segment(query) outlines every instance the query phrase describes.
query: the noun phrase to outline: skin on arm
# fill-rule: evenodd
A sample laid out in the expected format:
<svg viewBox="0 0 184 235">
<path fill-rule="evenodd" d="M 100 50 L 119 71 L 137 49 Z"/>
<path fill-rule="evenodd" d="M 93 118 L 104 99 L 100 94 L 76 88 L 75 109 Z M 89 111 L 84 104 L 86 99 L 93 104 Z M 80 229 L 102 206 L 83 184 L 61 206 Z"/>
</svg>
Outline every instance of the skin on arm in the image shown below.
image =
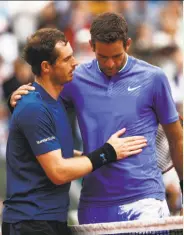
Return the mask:
<svg viewBox="0 0 184 235">
<path fill-rule="evenodd" d="M 92 170 L 92 164 L 89 158 L 87 157 L 79 157 L 75 158 L 65 159 L 62 156 L 61 150 L 59 149 L 58 149 L 45 154 L 43 154 L 39 156 L 37 156 L 37 159 L 44 170 L 49 179 L 55 184 L 57 185 L 64 184 L 73 180 L 81 177 L 91 172 Z"/>
<path fill-rule="evenodd" d="M 55 184 L 59 185 L 64 184 L 73 180 L 81 177 L 91 172 L 92 172 L 93 168 L 92 164 L 90 160 L 87 156 L 82 156 L 74 158 L 70 158 L 66 159 L 62 157 L 61 149 L 59 149 L 37 156 L 37 159 L 44 170 L 49 179 Z M 125 131 L 125 127 L 119 131 L 112 135 L 108 141 L 108 143 L 112 145 L 116 152 L 117 156 L 117 160 L 119 160 L 132 155 L 140 153 L 142 150 L 142 148 L 146 146 L 146 139 L 142 136 L 127 137 L 123 138 L 119 138 Z"/>
<path fill-rule="evenodd" d="M 82 152 L 78 150 L 74 150 L 74 152 L 73 156 L 76 157 L 80 157 L 82 154 Z"/>
<path fill-rule="evenodd" d="M 175 168 L 180 180 L 183 180 L 183 129 L 182 129 L 180 121 L 178 119 L 178 121 L 166 125 L 162 125 L 167 137 L 169 144 L 170 151 L 172 160 Z M 180 215 L 183 215 L 183 207 L 180 212 Z"/>
<path fill-rule="evenodd" d="M 167 137 L 169 144 L 170 151 L 172 160 L 180 180 L 184 179 L 183 178 L 183 132 L 180 121 L 176 121 L 176 122 L 164 125 L 162 125 Z"/>
</svg>

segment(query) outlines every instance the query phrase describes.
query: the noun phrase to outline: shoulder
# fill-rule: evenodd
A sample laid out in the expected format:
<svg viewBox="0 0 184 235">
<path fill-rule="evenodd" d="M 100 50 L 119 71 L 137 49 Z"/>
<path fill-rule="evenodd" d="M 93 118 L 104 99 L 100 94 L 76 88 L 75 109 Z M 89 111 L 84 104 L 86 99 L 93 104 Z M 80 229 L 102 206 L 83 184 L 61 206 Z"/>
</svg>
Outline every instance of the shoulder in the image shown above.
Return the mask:
<svg viewBox="0 0 184 235">
<path fill-rule="evenodd" d="M 38 119 L 39 116 L 46 116 L 44 115 L 50 116 L 50 112 L 46 104 L 42 99 L 38 91 L 33 91 L 28 94 L 22 97 L 23 98 L 19 101 L 15 110 L 17 116 L 22 119 L 26 119 L 30 121 L 31 123 L 31 120 Z"/>
<path fill-rule="evenodd" d="M 96 71 L 97 64 L 96 63 L 96 59 L 95 59 L 91 61 L 86 63 L 83 63 L 77 66 L 74 72 L 74 82 L 75 80 L 76 79 L 82 77 L 89 74 L 90 73 Z"/>
<path fill-rule="evenodd" d="M 134 69 L 136 69 L 136 71 L 145 73 L 146 77 L 153 78 L 151 79 L 161 80 L 166 78 L 166 76 L 163 70 L 159 67 L 155 65 L 151 64 L 147 62 L 133 57 L 134 65 Z"/>
<path fill-rule="evenodd" d="M 89 62 L 80 64 L 76 67 L 75 72 L 76 73 L 80 72 L 78 71 L 88 70 L 88 69 L 93 67 L 96 60 L 94 60 L 96 59 L 92 60 Z"/>
</svg>

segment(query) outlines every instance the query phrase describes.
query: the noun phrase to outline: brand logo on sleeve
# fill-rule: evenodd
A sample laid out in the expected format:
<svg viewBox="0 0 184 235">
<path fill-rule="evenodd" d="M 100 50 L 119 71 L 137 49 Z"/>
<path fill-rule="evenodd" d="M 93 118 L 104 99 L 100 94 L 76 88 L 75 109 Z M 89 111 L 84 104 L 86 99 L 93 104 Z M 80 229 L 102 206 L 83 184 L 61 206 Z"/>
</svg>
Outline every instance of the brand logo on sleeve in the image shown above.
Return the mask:
<svg viewBox="0 0 184 235">
<path fill-rule="evenodd" d="M 54 136 L 53 136 L 46 138 L 35 142 L 38 144 L 39 144 L 50 141 L 56 139 Z"/>
</svg>

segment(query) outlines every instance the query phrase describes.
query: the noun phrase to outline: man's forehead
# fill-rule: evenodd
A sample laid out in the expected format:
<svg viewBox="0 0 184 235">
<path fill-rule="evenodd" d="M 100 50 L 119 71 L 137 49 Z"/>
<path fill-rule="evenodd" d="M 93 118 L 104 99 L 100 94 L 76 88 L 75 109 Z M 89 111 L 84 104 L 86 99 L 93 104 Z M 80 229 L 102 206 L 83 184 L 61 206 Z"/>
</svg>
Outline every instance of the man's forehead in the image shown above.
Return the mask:
<svg viewBox="0 0 184 235">
<path fill-rule="evenodd" d="M 105 56 L 115 56 L 119 54 L 122 54 L 124 51 L 124 49 L 122 41 L 117 41 L 113 43 L 106 43 L 100 42 L 96 42 L 95 49 L 97 53 L 97 54 Z"/>
<path fill-rule="evenodd" d="M 67 54 L 72 54 L 73 52 L 73 50 L 69 42 L 68 41 L 65 45 L 65 43 L 61 41 L 57 43 L 56 42 L 55 49 L 61 57 L 66 57 Z"/>
</svg>

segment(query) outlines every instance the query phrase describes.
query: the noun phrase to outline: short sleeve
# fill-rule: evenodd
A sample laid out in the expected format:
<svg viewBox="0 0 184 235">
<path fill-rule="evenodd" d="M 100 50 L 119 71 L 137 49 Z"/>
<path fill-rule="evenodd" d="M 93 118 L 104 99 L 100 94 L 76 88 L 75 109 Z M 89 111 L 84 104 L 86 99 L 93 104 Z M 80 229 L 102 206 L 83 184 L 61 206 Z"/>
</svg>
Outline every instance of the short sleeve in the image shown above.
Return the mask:
<svg viewBox="0 0 184 235">
<path fill-rule="evenodd" d="M 55 124 L 53 118 L 51 114 L 44 104 L 40 103 L 33 103 L 31 104 L 30 104 L 22 110 L 19 114 L 18 119 L 18 126 L 25 136 L 29 143 L 33 152 L 36 156 L 61 148 L 58 140 L 56 135 L 56 131 Z"/>
<path fill-rule="evenodd" d="M 166 124 L 174 122 L 178 120 L 179 118 L 173 98 L 171 93 L 171 89 L 167 78 L 165 74 L 160 70 L 159 71 L 156 75 L 154 80 L 153 97 L 153 107 L 156 113 L 158 119 L 161 124 Z"/>
</svg>

